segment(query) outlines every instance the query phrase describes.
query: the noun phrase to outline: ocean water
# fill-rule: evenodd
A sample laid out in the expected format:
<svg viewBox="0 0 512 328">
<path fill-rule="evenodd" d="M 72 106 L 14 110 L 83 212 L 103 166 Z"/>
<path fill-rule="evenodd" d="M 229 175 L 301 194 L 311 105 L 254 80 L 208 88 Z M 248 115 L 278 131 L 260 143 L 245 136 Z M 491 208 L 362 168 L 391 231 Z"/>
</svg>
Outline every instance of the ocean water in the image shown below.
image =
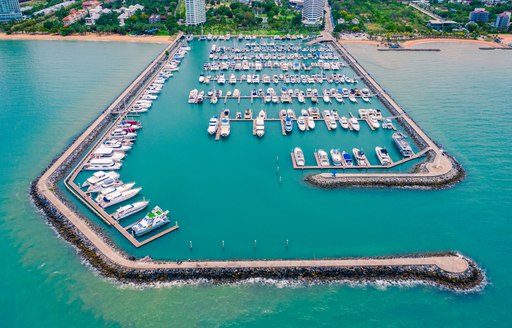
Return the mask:
<svg viewBox="0 0 512 328">
<path fill-rule="evenodd" d="M 290 256 L 315 256 L 318 249 L 324 255 L 365 255 L 455 249 L 473 258 L 486 270 L 489 283 L 482 292 L 470 294 L 457 294 L 428 287 L 371 285 L 367 286 L 325 285 L 313 286 L 252 283 L 225 286 L 183 285 L 141 289 L 118 286 L 97 276 L 82 264 L 72 248 L 58 238 L 27 198 L 29 184 L 57 153 L 107 105 L 164 46 L 160 45 L 121 43 L 2 41 L 0 45 L 0 148 L 2 152 L 0 183 L 0 227 L 4 232 L 0 244 L 3 263 L 0 273 L 2 327 L 36 326 L 155 326 L 348 326 L 509 326 L 511 301 L 509 295 L 512 285 L 509 280 L 512 224 L 509 212 L 511 176 L 508 169 L 512 163 L 508 148 L 512 124 L 510 105 L 512 96 L 509 90 L 512 62 L 507 51 L 479 51 L 475 45 L 435 44 L 443 50 L 438 53 L 405 53 L 377 52 L 373 46 L 351 45 L 349 49 L 367 69 L 432 137 L 460 160 L 468 172 L 467 180 L 451 189 L 442 191 L 346 190 L 323 192 L 304 186 L 311 194 L 323 193 L 324 201 L 311 204 L 306 196 L 285 204 L 280 201 L 279 192 L 293 193 L 300 178 L 289 170 L 289 163 L 279 155 L 284 183 L 258 187 L 266 192 L 250 199 L 243 198 L 250 185 L 240 186 L 238 194 L 228 198 L 215 192 L 219 184 L 246 181 L 250 174 L 230 165 L 213 173 L 199 166 L 201 154 L 209 155 L 210 148 L 191 149 L 185 154 L 179 142 L 174 156 L 157 153 L 152 155 L 178 161 L 172 165 L 178 169 L 185 160 L 177 158 L 187 154 L 194 171 L 178 171 L 172 187 L 186 194 L 198 189 L 199 196 L 195 201 L 176 199 L 189 205 L 189 210 L 174 214 L 180 219 L 181 231 L 170 235 L 165 256 L 173 255 L 223 258 L 219 243 L 223 235 L 189 231 L 198 224 L 219 230 L 218 211 L 242 202 L 251 208 L 259 204 L 299 217 L 303 207 L 319 207 L 321 215 L 302 221 L 293 238 L 286 235 L 284 227 L 295 224 L 293 220 L 281 222 L 275 217 L 261 217 L 258 221 L 229 219 L 238 227 L 219 226 L 240 233 L 240 247 L 227 255 L 252 256 L 288 256 L 280 247 L 286 238 L 290 239 Z M 203 123 L 197 134 L 204 134 L 210 113 L 188 107 L 185 95 L 178 95 L 181 108 L 157 108 L 144 118 L 146 127 L 143 136 L 149 145 L 159 130 L 151 120 L 173 119 L 163 111 L 197 111 Z M 254 138 L 241 139 L 251 130 L 233 124 L 232 137 L 226 142 L 205 141 L 225 156 Z M 152 199 L 151 182 L 135 171 L 142 162 L 135 148 L 126 168 Z M 203 203 L 214 206 L 213 214 L 198 222 L 186 220 Z M 276 131 L 268 129 L 263 142 L 290 143 Z M 258 159 L 269 173 L 275 173 L 275 153 L 267 159 Z M 190 175 L 202 175 L 208 183 L 187 186 Z M 331 147 L 326 135 L 319 130 L 314 142 Z M 307 235 L 314 239 L 327 231 L 326 241 L 317 245 L 307 242 Z M 170 122 L 175 137 L 180 137 L 180 128 Z M 194 238 L 194 250 L 190 253 L 187 239 Z M 258 238 L 258 250 L 252 249 L 252 240 Z M 261 178 L 258 174 L 250 180 L 256 185 Z"/>
</svg>

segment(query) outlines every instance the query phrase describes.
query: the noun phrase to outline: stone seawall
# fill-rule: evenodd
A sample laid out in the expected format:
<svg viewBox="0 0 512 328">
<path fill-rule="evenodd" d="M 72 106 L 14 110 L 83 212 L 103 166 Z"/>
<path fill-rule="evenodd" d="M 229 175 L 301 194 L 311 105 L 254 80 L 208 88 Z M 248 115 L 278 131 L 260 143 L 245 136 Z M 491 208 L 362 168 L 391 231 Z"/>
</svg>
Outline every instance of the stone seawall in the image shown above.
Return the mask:
<svg viewBox="0 0 512 328">
<path fill-rule="evenodd" d="M 456 291 L 472 291 L 479 290 L 484 286 L 486 279 L 480 268 L 471 260 L 464 257 L 469 264 L 468 269 L 461 273 L 452 273 L 444 271 L 433 265 L 421 265 L 399 266 L 388 265 L 378 266 L 328 267 L 282 267 L 226 268 L 138 269 L 121 266 L 109 260 L 70 222 L 49 202 L 37 192 L 37 188 L 32 184 L 31 194 L 36 206 L 44 212 L 49 221 L 63 238 L 75 246 L 81 256 L 104 277 L 112 278 L 122 283 L 131 283 L 145 285 L 149 283 L 179 281 L 202 281 L 215 284 L 230 284 L 253 278 L 280 280 L 298 280 L 302 282 L 347 282 L 372 283 L 383 281 L 393 284 L 408 282 L 428 284 Z M 437 253 L 428 253 L 401 255 L 389 257 L 372 257 L 375 258 L 426 257 L 435 256 L 462 256 L 454 252 L 441 252 Z M 125 254 L 131 261 L 137 261 L 135 257 L 129 257 Z M 150 259 L 144 259 L 148 262 L 154 262 Z"/>
</svg>

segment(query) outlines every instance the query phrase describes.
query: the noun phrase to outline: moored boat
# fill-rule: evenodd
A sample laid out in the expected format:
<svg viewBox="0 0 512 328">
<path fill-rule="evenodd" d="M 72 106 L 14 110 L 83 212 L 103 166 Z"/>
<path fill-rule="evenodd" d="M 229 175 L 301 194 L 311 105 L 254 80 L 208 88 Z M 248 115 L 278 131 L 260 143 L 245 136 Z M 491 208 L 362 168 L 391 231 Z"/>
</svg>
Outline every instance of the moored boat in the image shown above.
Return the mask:
<svg viewBox="0 0 512 328">
<path fill-rule="evenodd" d="M 406 136 L 403 133 L 399 132 L 394 132 L 392 136 L 395 145 L 400 152 L 404 157 L 410 157 L 414 155 L 412 148 L 409 143 L 409 142 L 405 140 Z"/>
<path fill-rule="evenodd" d="M 375 148 L 376 154 L 381 164 L 385 166 L 388 166 L 392 164 L 392 161 L 387 150 L 385 148 L 379 147 L 378 146 Z"/>
<path fill-rule="evenodd" d="M 352 152 L 353 152 L 354 157 L 356 160 L 358 166 L 369 166 L 369 162 L 363 150 L 361 150 L 357 148 L 353 148 Z"/>
<path fill-rule="evenodd" d="M 297 120 L 298 127 L 300 131 L 305 131 L 306 129 L 306 121 L 304 117 L 303 116 L 299 116 L 299 118 Z"/>
<path fill-rule="evenodd" d="M 304 166 L 305 164 L 305 160 L 303 152 L 300 147 L 295 147 L 293 151 L 293 155 L 297 166 Z"/>
<path fill-rule="evenodd" d="M 341 155 L 342 157 L 342 162 L 344 166 L 353 166 L 353 161 L 351 156 L 345 151 L 343 151 Z"/>
<path fill-rule="evenodd" d="M 352 127 L 354 131 L 359 131 L 360 129 L 360 125 L 357 119 L 358 118 L 352 117 L 349 119 L 349 123 Z"/>
<path fill-rule="evenodd" d="M 131 226 L 131 230 L 136 236 L 140 236 L 145 234 L 162 226 L 169 223 L 170 221 L 167 216 L 170 211 L 163 211 L 160 207 L 156 206 L 155 208 L 142 219 L 138 221 L 133 225 Z"/>
<path fill-rule="evenodd" d="M 342 165 L 341 164 L 342 156 L 339 150 L 337 149 L 331 149 L 330 152 L 331 157 L 333 165 L 338 166 Z"/>
<path fill-rule="evenodd" d="M 256 135 L 259 137 L 263 137 L 263 136 L 265 132 L 264 121 L 264 117 L 261 116 L 261 111 L 260 114 L 256 119 L 255 126 L 256 131 Z"/>
<path fill-rule="evenodd" d="M 149 203 L 149 201 L 144 200 L 142 201 L 141 201 L 126 205 L 122 206 L 116 210 L 116 212 L 111 216 L 116 220 L 120 220 L 136 213 L 146 208 Z"/>
<path fill-rule="evenodd" d="M 207 130 L 210 135 L 212 135 L 216 133 L 218 128 L 218 118 L 217 116 L 213 116 L 210 120 L 209 123 L 208 128 Z"/>
<path fill-rule="evenodd" d="M 120 203 L 129 199 L 135 196 L 139 193 L 142 188 L 134 188 L 136 189 L 132 189 L 122 192 L 114 192 L 107 195 L 100 200 L 99 205 L 104 208 Z"/>
<path fill-rule="evenodd" d="M 319 149 L 317 153 L 318 159 L 320 163 L 318 163 L 322 166 L 328 166 L 330 165 L 328 156 L 326 152 L 324 150 L 320 149 Z"/>
</svg>

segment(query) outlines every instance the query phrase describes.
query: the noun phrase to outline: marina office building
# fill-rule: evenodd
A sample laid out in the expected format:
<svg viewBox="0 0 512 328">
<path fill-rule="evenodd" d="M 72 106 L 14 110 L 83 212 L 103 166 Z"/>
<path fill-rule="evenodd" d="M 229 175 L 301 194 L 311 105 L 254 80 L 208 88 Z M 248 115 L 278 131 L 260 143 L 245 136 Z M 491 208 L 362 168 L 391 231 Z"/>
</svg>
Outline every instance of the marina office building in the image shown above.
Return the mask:
<svg viewBox="0 0 512 328">
<path fill-rule="evenodd" d="M 311 25 L 320 24 L 323 18 L 324 6 L 324 0 L 304 0 L 302 12 L 302 17 L 303 23 L 307 25 Z"/>
<path fill-rule="evenodd" d="M 205 23 L 206 19 L 205 0 L 185 0 L 186 10 L 186 25 L 197 25 Z"/>
<path fill-rule="evenodd" d="M 12 20 L 18 20 L 22 18 L 21 9 L 20 10 L 19 0 L 0 0 L 0 22 L 4 22 Z"/>
</svg>

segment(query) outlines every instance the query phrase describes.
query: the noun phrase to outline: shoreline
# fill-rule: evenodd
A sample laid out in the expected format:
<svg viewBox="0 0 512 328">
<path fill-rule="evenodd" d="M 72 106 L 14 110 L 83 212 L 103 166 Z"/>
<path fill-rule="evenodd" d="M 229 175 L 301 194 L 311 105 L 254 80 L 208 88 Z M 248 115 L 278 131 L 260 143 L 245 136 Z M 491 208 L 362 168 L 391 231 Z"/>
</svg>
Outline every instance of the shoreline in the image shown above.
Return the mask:
<svg viewBox="0 0 512 328">
<path fill-rule="evenodd" d="M 171 43 L 176 39 L 176 35 L 168 36 L 137 36 L 113 34 L 103 35 L 95 34 L 62 36 L 55 34 L 32 34 L 26 33 L 12 34 L 0 33 L 0 41 L 5 40 L 29 40 L 52 41 L 79 41 L 102 42 L 122 42 L 145 43 Z"/>
<path fill-rule="evenodd" d="M 116 246 L 111 239 L 102 232 L 105 228 L 93 224 L 76 210 L 56 186 L 83 155 L 84 151 L 107 129 L 112 119 L 110 113 L 130 90 L 128 88 L 80 134 L 68 146 L 61 154 L 57 156 L 31 185 L 30 194 L 34 203 L 45 215 L 47 219 L 61 236 L 76 248 L 81 257 L 102 275 L 123 283 L 134 283 L 140 285 L 157 282 L 204 280 L 217 284 L 234 283 L 254 278 L 285 280 L 290 279 L 303 279 L 307 281 L 328 282 L 343 280 L 366 283 L 384 280 L 391 283 L 409 281 L 430 284 L 455 291 L 468 291 L 477 290 L 485 284 L 485 277 L 481 269 L 469 258 L 454 252 L 428 253 L 378 257 L 342 258 L 314 260 L 253 260 L 205 261 L 175 262 L 171 261 L 155 261 L 148 257 L 137 259 Z M 151 63 L 146 70 L 150 69 Z"/>
<path fill-rule="evenodd" d="M 403 41 L 404 42 L 398 41 L 403 47 L 405 49 L 414 49 L 414 45 L 429 43 L 469 43 L 477 45 L 482 45 L 492 47 L 500 48 L 504 47 L 503 45 L 498 43 L 489 41 L 481 40 L 468 39 L 450 38 L 424 38 L 422 39 L 418 39 Z M 341 39 L 337 41 L 342 45 L 345 44 L 360 44 L 379 45 L 383 43 L 382 41 L 368 40 L 345 40 Z M 506 37 L 510 37 L 510 41 L 512 41 L 512 37 L 505 35 Z"/>
</svg>

